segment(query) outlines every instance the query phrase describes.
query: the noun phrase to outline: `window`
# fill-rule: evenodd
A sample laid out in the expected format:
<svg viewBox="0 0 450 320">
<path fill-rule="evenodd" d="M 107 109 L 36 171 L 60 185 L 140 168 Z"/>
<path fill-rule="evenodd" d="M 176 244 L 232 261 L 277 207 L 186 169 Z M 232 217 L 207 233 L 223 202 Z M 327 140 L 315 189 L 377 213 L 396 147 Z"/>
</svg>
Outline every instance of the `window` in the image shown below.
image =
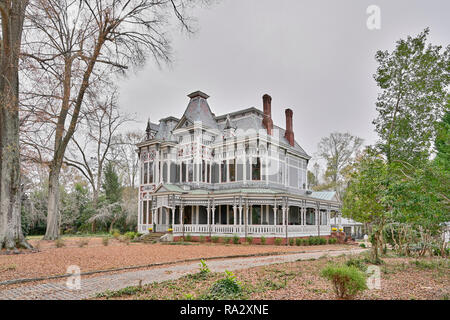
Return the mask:
<svg viewBox="0 0 450 320">
<path fill-rule="evenodd" d="M 226 160 L 223 160 L 221 164 L 221 182 L 227 182 L 227 169 Z"/>
<path fill-rule="evenodd" d="M 261 180 L 261 167 L 260 158 L 258 157 L 256 158 L 252 158 L 252 180 Z"/>
<path fill-rule="evenodd" d="M 306 225 L 315 225 L 315 214 L 313 209 L 307 209 L 306 216 Z"/>
<path fill-rule="evenodd" d="M 148 167 L 149 165 L 149 174 L 148 183 L 154 183 L 154 177 L 153 166 L 153 162 L 149 162 Z"/>
<path fill-rule="evenodd" d="M 193 182 L 193 172 L 194 174 L 193 165 L 193 161 L 192 159 L 188 165 L 188 180 L 189 182 Z"/>
<path fill-rule="evenodd" d="M 144 173 L 143 178 L 143 183 L 146 184 L 148 183 L 148 164 L 149 163 L 145 162 L 143 168 Z"/>
<path fill-rule="evenodd" d="M 147 224 L 147 201 L 143 201 L 142 212 L 142 218 L 143 216 L 142 222 L 143 224 Z"/>
<path fill-rule="evenodd" d="M 184 162 L 182 162 L 181 167 L 181 182 L 186 182 L 186 163 Z"/>
<path fill-rule="evenodd" d="M 229 160 L 229 169 L 230 181 L 233 182 L 236 180 L 236 173 L 235 160 L 233 159 L 234 160 Z"/>
<path fill-rule="evenodd" d="M 201 172 L 202 172 L 201 180 L 202 182 L 206 182 L 206 169 L 205 162 L 206 161 L 202 160 L 202 168 Z"/>
</svg>

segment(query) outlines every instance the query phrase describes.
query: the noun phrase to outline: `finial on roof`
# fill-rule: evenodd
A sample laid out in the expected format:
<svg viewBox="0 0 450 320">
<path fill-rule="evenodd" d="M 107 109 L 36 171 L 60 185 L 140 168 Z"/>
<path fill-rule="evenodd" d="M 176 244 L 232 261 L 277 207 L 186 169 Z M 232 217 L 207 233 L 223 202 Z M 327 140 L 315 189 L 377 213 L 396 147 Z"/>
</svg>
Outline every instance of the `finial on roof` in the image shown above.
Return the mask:
<svg viewBox="0 0 450 320">
<path fill-rule="evenodd" d="M 226 129 L 230 129 L 231 127 L 231 122 L 230 115 L 228 114 L 226 119 L 225 128 Z"/>
<path fill-rule="evenodd" d="M 201 91 L 196 91 L 192 93 L 187 96 L 192 99 L 197 97 L 201 97 L 205 99 L 208 99 L 209 97 L 210 96 L 205 93 Z"/>
<path fill-rule="evenodd" d="M 146 139 L 149 140 L 150 140 L 151 136 L 151 129 L 150 122 L 150 118 L 148 118 L 148 120 L 146 130 Z"/>
</svg>

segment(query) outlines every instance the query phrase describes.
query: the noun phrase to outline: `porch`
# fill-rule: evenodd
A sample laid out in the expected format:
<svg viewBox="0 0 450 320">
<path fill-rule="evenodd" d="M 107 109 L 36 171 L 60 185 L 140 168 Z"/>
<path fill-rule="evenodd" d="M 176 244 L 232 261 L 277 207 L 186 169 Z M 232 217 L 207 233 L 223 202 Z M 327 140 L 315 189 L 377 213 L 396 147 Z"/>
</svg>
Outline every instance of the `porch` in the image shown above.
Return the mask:
<svg viewBox="0 0 450 320">
<path fill-rule="evenodd" d="M 177 205 L 173 207 L 161 207 L 148 210 L 148 214 L 139 225 L 139 232 L 148 232 L 150 227 L 155 232 L 167 232 L 170 227 L 175 236 L 184 236 L 188 234 L 192 236 L 220 236 L 259 237 L 263 236 L 267 238 L 278 237 L 293 237 L 326 236 L 331 234 L 330 216 L 334 210 L 314 205 L 310 206 L 305 202 L 298 206 L 294 205 L 283 206 L 266 204 L 236 205 Z"/>
</svg>

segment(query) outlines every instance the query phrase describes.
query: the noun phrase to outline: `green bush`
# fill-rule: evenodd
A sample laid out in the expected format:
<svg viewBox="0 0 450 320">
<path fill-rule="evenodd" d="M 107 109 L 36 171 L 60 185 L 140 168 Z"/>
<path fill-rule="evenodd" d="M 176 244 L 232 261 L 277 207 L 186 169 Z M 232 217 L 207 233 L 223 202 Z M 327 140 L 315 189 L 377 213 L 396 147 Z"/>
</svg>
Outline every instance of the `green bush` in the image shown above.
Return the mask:
<svg viewBox="0 0 450 320">
<path fill-rule="evenodd" d="M 275 241 L 275 245 L 281 245 L 283 240 L 282 238 L 275 238 L 274 243 Z"/>
<path fill-rule="evenodd" d="M 121 234 L 119 230 L 117 229 L 112 229 L 110 233 L 115 239 L 118 239 Z"/>
<path fill-rule="evenodd" d="M 123 235 L 126 237 L 130 240 L 133 240 L 137 235 L 137 233 L 130 231 L 128 232 L 127 232 Z"/>
<path fill-rule="evenodd" d="M 303 239 L 299 238 L 297 238 L 296 237 L 295 242 L 297 246 L 301 246 L 303 243 Z"/>
<path fill-rule="evenodd" d="M 316 239 L 315 237 L 311 237 L 311 235 L 308 239 L 308 245 L 316 245 Z"/>
<path fill-rule="evenodd" d="M 219 241 L 219 237 L 217 236 L 213 236 L 212 235 L 211 240 L 213 243 L 218 243 Z"/>
<path fill-rule="evenodd" d="M 252 244 L 253 242 L 253 238 L 251 237 L 246 237 L 246 241 L 248 244 Z"/>
<path fill-rule="evenodd" d="M 190 234 L 186 234 L 185 239 L 185 241 L 190 242 L 192 240 L 192 236 Z"/>
<path fill-rule="evenodd" d="M 64 240 L 59 238 L 60 239 L 56 239 L 55 242 L 55 244 L 57 248 L 60 248 L 65 246 L 65 244 Z"/>
<path fill-rule="evenodd" d="M 221 300 L 237 299 L 241 299 L 244 293 L 244 289 L 240 281 L 238 281 L 233 273 L 229 271 L 225 271 L 226 276 L 222 279 L 217 280 L 211 287 L 206 295 L 203 296 L 204 299 Z"/>
<path fill-rule="evenodd" d="M 263 236 L 261 236 L 260 240 L 262 245 L 265 245 L 266 243 L 266 238 Z"/>
<path fill-rule="evenodd" d="M 355 297 L 358 293 L 363 291 L 367 289 L 366 281 L 366 277 L 365 273 L 359 270 L 355 266 L 339 265 L 329 265 L 321 271 L 321 276 L 331 281 L 332 282 L 334 291 L 337 297 L 341 299 L 351 299 Z"/>
<path fill-rule="evenodd" d="M 235 235 L 234 235 L 232 239 L 234 244 L 239 244 L 240 240 L 239 236 Z"/>
<path fill-rule="evenodd" d="M 201 243 L 205 243 L 206 239 L 205 236 L 201 235 L 199 238 L 199 240 Z"/>
<path fill-rule="evenodd" d="M 364 248 L 366 248 L 366 245 L 363 243 L 362 242 L 359 246 L 359 247 Z"/>
<path fill-rule="evenodd" d="M 230 237 L 224 237 L 224 242 L 225 244 L 229 244 L 231 242 L 232 238 Z"/>
<path fill-rule="evenodd" d="M 351 266 L 355 267 L 361 271 L 366 272 L 367 270 L 367 265 L 366 265 L 364 260 L 363 259 L 355 258 L 350 258 L 344 263 L 348 266 L 351 267 Z"/>
<path fill-rule="evenodd" d="M 294 246 L 295 240 L 294 238 L 289 238 L 289 244 L 290 246 Z"/>
<path fill-rule="evenodd" d="M 328 241 L 329 244 L 336 244 L 337 240 L 336 238 L 329 238 Z"/>
<path fill-rule="evenodd" d="M 81 248 L 88 245 L 89 241 L 89 239 L 82 239 L 78 241 L 78 246 Z"/>
</svg>

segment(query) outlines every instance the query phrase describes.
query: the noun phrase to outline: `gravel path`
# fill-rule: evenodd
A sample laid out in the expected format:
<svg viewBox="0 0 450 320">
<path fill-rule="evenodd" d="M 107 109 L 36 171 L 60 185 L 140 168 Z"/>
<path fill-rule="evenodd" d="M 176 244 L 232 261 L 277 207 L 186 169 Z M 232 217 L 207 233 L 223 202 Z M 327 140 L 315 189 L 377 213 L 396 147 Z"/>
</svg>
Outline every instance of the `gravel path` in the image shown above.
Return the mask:
<svg viewBox="0 0 450 320">
<path fill-rule="evenodd" d="M 109 290 L 118 290 L 130 286 L 142 285 L 154 282 L 159 282 L 176 279 L 188 274 L 197 272 L 199 268 L 199 262 L 182 264 L 159 268 L 99 276 L 81 279 L 81 288 L 77 290 L 67 288 L 66 281 L 52 282 L 28 286 L 23 286 L 11 289 L 0 291 L 0 300 L 14 300 L 18 299 L 25 300 L 76 300 L 89 298 L 93 297 L 97 294 Z M 239 258 L 207 261 L 208 266 L 212 272 L 222 272 L 226 270 L 237 270 L 278 263 L 291 262 L 298 260 L 318 259 L 325 254 L 332 256 L 338 256 L 342 254 L 358 254 L 366 249 L 355 249 L 334 250 L 326 250 L 307 253 L 296 253 L 261 257 Z"/>
</svg>

